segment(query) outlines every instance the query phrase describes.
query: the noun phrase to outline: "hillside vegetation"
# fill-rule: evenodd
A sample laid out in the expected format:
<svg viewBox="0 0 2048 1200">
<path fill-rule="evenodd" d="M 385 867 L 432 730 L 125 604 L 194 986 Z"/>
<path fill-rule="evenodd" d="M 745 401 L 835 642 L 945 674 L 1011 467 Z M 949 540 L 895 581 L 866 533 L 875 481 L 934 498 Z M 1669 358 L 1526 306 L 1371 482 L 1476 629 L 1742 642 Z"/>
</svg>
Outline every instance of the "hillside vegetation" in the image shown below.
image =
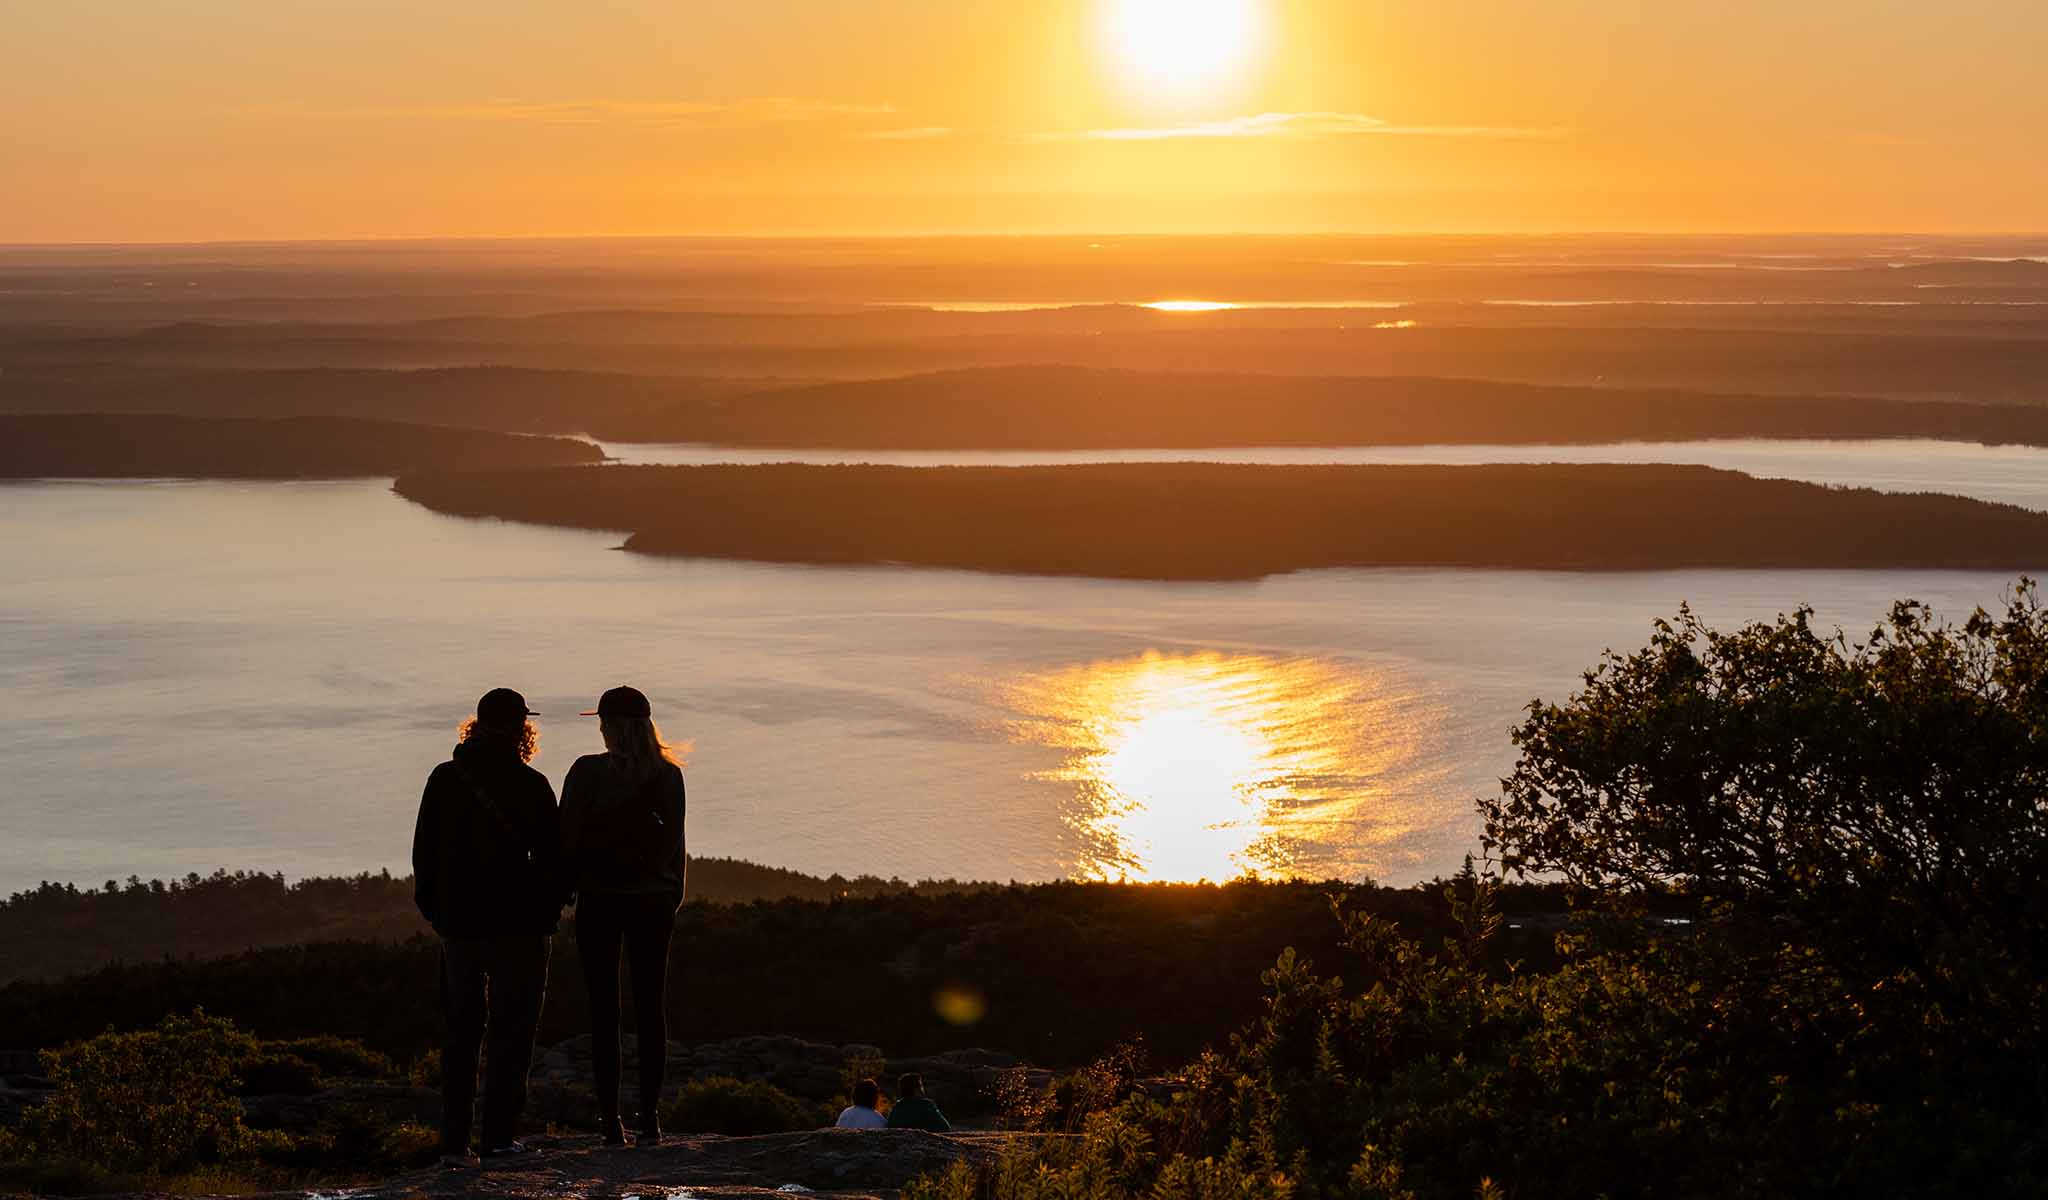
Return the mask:
<svg viewBox="0 0 2048 1200">
<path fill-rule="evenodd" d="M 208 419 L 155 415 L 92 413 L 0 416 L 0 477 L 101 477 L 328 478 L 395 475 L 426 469 L 528 468 L 599 462 L 603 453 L 588 442 L 336 417 L 302 417 L 272 420 Z"/>
<path fill-rule="evenodd" d="M 1145 370 L 1061 365 L 987 366 L 808 385 L 604 370 L 492 366 L 406 370 L 339 368 L 0 373 L 0 411 L 118 411 L 242 417 L 341 415 L 531 433 L 584 434 L 625 442 L 674 441 L 761 447 L 865 449 L 1063 449 L 1452 444 L 1471 443 L 1545 444 L 1738 438 L 1932 438 L 1989 443 L 2048 444 L 2048 407 L 1832 395 L 1729 394 L 1609 380 L 1543 384 L 1411 374 L 1341 375 L 1281 374 L 1271 364 L 1254 371 Z"/>
<path fill-rule="evenodd" d="M 342 941 L 401 941 L 421 934 L 426 928 L 413 903 L 411 878 L 382 873 L 288 881 L 280 874 L 221 870 L 171 881 L 130 879 L 87 888 L 46 882 L 0 901 L 0 982 L 71 974 L 111 963 L 211 957 L 285 945 Z M 790 899 L 824 901 L 904 894 L 937 895 L 996 886 L 990 884 L 813 875 L 726 858 L 710 857 L 691 860 L 689 878 L 691 899 L 716 905 Z"/>
<path fill-rule="evenodd" d="M 839 899 L 684 905 L 669 966 L 672 1036 L 693 1042 L 782 1033 L 834 1045 L 878 1043 L 901 1055 L 994 1046 L 1047 1065 L 1078 1064 L 1140 1037 L 1167 1061 L 1180 1061 L 1258 1010 L 1259 972 L 1287 945 L 1334 953 L 1341 934 L 1326 915 L 1333 894 L 1420 931 L 1449 930 L 1434 891 L 1333 883 L 1223 885 L 1052 884 L 1005 886 L 953 893 L 904 891 Z M 442 1024 L 435 993 L 440 947 L 415 917 L 408 940 L 319 941 L 195 959 L 141 954 L 126 962 L 49 979 L 18 979 L 0 988 L 0 1050 L 48 1047 L 101 1031 L 152 1026 L 163 1014 L 201 1007 L 270 1038 L 336 1034 L 405 1058 L 435 1046 Z M 542 1039 L 556 1042 L 589 1028 L 573 937 L 555 941 Z M 981 1016 L 967 1023 L 950 1022 L 934 1002 L 948 988 L 980 999 Z M 1548 934 L 1530 929 L 1501 948 L 1535 966 L 1548 956 Z M 380 888 L 324 887 L 311 892 L 335 904 L 377 905 Z M 1515 903 L 1532 912 L 1558 907 L 1557 895 L 1530 888 Z M 112 915 L 153 902 L 146 884 L 138 895 L 96 905 Z M 256 908 L 244 918 L 292 935 L 287 923 Z M 264 888 L 223 888 L 256 900 Z"/>
</svg>

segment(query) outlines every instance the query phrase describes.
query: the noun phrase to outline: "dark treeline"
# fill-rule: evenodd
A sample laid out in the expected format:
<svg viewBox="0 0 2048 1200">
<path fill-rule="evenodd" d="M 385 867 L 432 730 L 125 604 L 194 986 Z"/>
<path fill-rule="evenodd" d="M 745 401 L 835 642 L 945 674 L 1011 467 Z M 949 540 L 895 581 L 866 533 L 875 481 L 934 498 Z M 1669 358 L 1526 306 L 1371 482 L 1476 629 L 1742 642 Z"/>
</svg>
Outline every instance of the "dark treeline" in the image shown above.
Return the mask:
<svg viewBox="0 0 2048 1200">
<path fill-rule="evenodd" d="M 1038 574 L 1161 579 L 1236 579 L 1316 567 L 1439 566 L 1590 570 L 1719 567 L 2031 569 L 2048 560 L 2048 515 L 1960 498 L 1834 489 L 1698 467 L 1590 465 L 1287 467 L 1178 463 L 1006 468 L 905 468 L 865 466 L 619 467 L 544 472 L 439 474 L 401 477 L 398 492 L 437 511 L 631 532 L 626 548 L 646 553 L 826 564 L 897 563 Z"/>
<path fill-rule="evenodd" d="M 1334 955 L 1341 936 L 1328 906 L 1336 893 L 1430 941 L 1453 928 L 1437 888 L 1383 889 L 1367 885 L 1238 883 L 1227 885 L 1021 884 L 945 895 L 886 894 L 832 901 L 786 900 L 727 905 L 693 902 L 683 908 L 670 962 L 673 1037 L 694 1042 L 755 1034 L 788 1034 L 832 1043 L 869 1042 L 903 1055 L 976 1045 L 999 1047 L 1054 1066 L 1084 1062 L 1138 1036 L 1166 1061 L 1181 1061 L 1258 1011 L 1261 973 L 1287 945 L 1313 957 Z M 358 1039 L 389 1054 L 410 1055 L 435 1045 L 440 1021 L 434 997 L 438 944 L 423 934 L 405 942 L 349 941 L 272 948 L 219 957 L 119 964 L 51 980 L 16 980 L 0 988 L 0 1026 L 9 1049 L 51 1046 L 109 1028 L 140 1028 L 196 1005 L 269 1038 L 330 1034 Z M 571 937 L 556 939 L 543 1039 L 561 1039 L 588 1029 Z M 944 988 L 968 988 L 985 998 L 987 1015 L 971 1026 L 951 1026 L 934 1012 L 934 996 Z M 1498 953 L 1534 970 L 1549 960 L 1549 934 L 1511 929 Z M 1551 891 L 1519 888 L 1507 907 L 1536 912 L 1563 903 Z"/>
<path fill-rule="evenodd" d="M 391 475 L 417 470 L 486 467 L 527 468 L 597 462 L 603 454 L 589 443 L 559 438 L 537 438 L 480 431 L 333 417 L 303 417 L 274 420 L 203 419 L 172 416 L 93 413 L 0 416 L 0 477 L 131 477 L 322 478 Z"/>
<path fill-rule="evenodd" d="M 1041 449 L 1159 447 L 1410 445 L 1441 443 L 1562 443 L 1736 438 L 1931 438 L 1992 443 L 2048 444 L 2048 408 L 1830 397 L 1736 396 L 1641 388 L 1565 387 L 1421 377 L 1296 377 L 1197 372 L 1153 372 L 1038 366 L 947 372 L 779 389 L 734 400 L 692 399 L 650 416 L 645 440 L 695 441 L 747 446 L 888 449 Z"/>
<path fill-rule="evenodd" d="M 411 877 L 394 877 L 387 872 L 288 881 L 280 874 L 222 870 L 171 881 L 130 879 L 87 888 L 46 882 L 0 901 L 0 982 L 71 974 L 118 961 L 133 963 L 170 958 L 206 957 L 293 944 L 342 941 L 400 941 L 423 933 L 426 928 L 413 903 Z M 788 899 L 820 901 L 902 894 L 937 895 L 996 886 L 992 884 L 813 875 L 726 858 L 693 858 L 689 878 L 692 899 L 719 904 Z"/>
<path fill-rule="evenodd" d="M 529 433 L 588 434 L 611 440 L 706 442 L 739 446 L 913 449 L 1048 449 L 1650 441 L 1742 437 L 1787 438 L 1919 437 L 2048 446 L 2048 407 L 1875 400 L 1857 397 L 1724 395 L 1641 387 L 1572 387 L 1421 377 L 1328 377 L 1018 365 L 802 386 L 725 379 L 493 367 L 406 371 L 329 369 L 125 373 L 95 380 L 0 374 L 0 408 L 40 411 L 158 412 L 211 417 L 352 416 Z"/>
<path fill-rule="evenodd" d="M 2048 321 L 1916 315 L 1889 327 L 1863 318 L 1780 324 L 1774 307 L 1739 324 L 1712 307 L 1686 327 L 1672 327 L 1667 308 L 1628 324 L 1603 310 L 1520 309 L 1546 317 L 1540 325 L 1448 312 L 1302 310 L 1287 325 L 1244 314 L 1082 308 L 1012 329 L 974 324 L 990 314 L 935 313 L 951 334 L 803 340 L 776 324 L 815 318 L 755 318 L 733 331 L 680 327 L 668 336 L 633 332 L 650 321 L 646 314 L 622 314 L 625 331 L 605 335 L 603 317 L 568 322 L 556 337 L 511 321 L 479 328 L 452 326 L 183 325 L 136 330 L 0 331 L 1 404 L 18 411 L 57 402 L 70 387 L 105 408 L 109 395 L 147 395 L 153 374 L 230 370 L 467 368 L 483 364 L 541 370 L 766 380 L 872 379 L 934 371 L 1046 364 L 1152 371 L 1206 371 L 1287 376 L 1430 377 L 1621 389 L 1678 389 L 1732 395 L 1835 396 L 2006 403 L 2039 402 L 2048 373 Z M 1144 313 L 1133 321 L 1089 319 L 1102 311 Z M 661 386 L 619 382 L 620 396 Z"/>
<path fill-rule="evenodd" d="M 646 376 L 594 371 L 469 367 L 413 370 L 322 368 L 267 370 L 17 373 L 0 374 L 0 410 L 31 412 L 146 412 L 208 417 L 347 416 L 532 434 L 590 435 L 631 440 L 673 425 L 672 413 L 685 413 L 709 400 L 754 390 L 759 384 L 675 376 Z"/>
</svg>

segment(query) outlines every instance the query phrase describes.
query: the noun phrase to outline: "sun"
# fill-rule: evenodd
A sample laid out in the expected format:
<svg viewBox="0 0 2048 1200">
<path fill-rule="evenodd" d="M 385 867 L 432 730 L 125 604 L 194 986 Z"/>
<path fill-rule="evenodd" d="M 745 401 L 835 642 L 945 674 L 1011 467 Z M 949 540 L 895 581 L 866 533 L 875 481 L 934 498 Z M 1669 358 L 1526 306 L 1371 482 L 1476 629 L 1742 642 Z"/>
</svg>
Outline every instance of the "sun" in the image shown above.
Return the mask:
<svg viewBox="0 0 2048 1200">
<path fill-rule="evenodd" d="M 1167 101 L 1206 98 L 1228 85 L 1256 59 L 1266 37 L 1264 0 L 1103 0 L 1101 29 L 1104 51 L 1127 86 L 1142 98 Z"/>
</svg>

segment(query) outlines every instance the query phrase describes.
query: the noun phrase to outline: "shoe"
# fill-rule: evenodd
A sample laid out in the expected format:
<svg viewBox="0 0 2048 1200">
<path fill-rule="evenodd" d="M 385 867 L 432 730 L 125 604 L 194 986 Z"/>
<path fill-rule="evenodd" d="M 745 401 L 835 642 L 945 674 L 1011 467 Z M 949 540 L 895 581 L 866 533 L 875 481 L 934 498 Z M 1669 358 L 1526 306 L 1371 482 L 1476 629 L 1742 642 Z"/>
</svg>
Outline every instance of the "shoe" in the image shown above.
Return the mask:
<svg viewBox="0 0 2048 1200">
<path fill-rule="evenodd" d="M 503 1146 L 487 1149 L 482 1152 L 479 1157 L 481 1165 L 487 1166 L 507 1162 L 516 1162 L 538 1157 L 539 1152 L 526 1144 L 515 1139 Z"/>
<path fill-rule="evenodd" d="M 600 1118 L 600 1126 L 603 1136 L 603 1145 L 615 1147 L 626 1145 L 627 1139 L 623 1124 L 619 1117 Z"/>
<path fill-rule="evenodd" d="M 479 1164 L 478 1157 L 463 1150 L 463 1152 L 443 1153 L 439 1158 L 438 1163 L 443 1169 L 456 1170 L 475 1169 Z"/>
</svg>

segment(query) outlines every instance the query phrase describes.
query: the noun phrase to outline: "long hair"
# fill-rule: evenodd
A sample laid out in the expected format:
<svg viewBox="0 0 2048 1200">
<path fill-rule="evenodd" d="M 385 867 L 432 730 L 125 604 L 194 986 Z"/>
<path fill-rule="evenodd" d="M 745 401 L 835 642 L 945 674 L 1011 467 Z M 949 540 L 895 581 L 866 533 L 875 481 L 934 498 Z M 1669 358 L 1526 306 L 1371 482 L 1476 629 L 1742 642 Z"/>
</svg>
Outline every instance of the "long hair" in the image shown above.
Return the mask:
<svg viewBox="0 0 2048 1200">
<path fill-rule="evenodd" d="M 509 732 L 483 724 L 473 717 L 462 722 L 458 728 L 458 741 L 464 743 L 482 738 L 497 737 L 516 742 L 516 752 L 521 763 L 530 762 L 538 752 L 539 731 L 531 721 L 523 721 L 515 739 Z"/>
<path fill-rule="evenodd" d="M 600 717 L 600 729 L 611 761 L 626 779 L 636 782 L 647 780 L 662 764 L 683 765 L 686 746 L 674 746 L 665 741 L 658 726 L 651 717 L 634 717 L 607 715 Z"/>
</svg>

